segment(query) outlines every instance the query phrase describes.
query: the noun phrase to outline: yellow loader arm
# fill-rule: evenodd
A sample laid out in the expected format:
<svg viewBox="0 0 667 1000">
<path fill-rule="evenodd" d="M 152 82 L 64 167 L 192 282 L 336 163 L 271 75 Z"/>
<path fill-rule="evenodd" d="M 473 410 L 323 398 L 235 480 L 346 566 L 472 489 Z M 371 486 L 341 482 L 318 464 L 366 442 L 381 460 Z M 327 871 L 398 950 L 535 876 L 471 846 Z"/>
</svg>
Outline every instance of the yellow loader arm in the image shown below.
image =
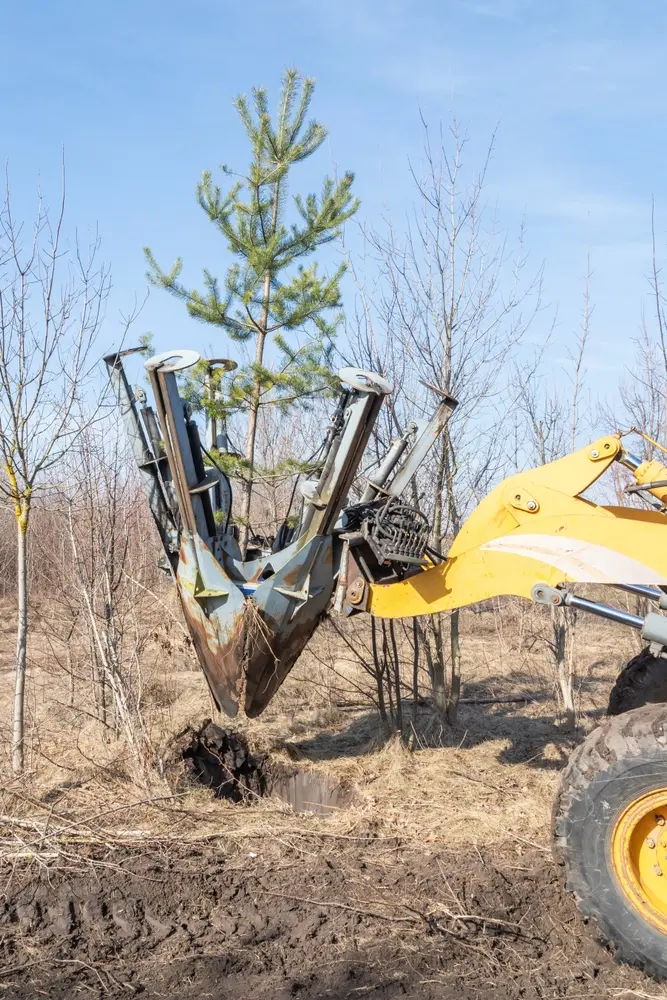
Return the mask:
<svg viewBox="0 0 667 1000">
<path fill-rule="evenodd" d="M 632 586 L 667 585 L 667 519 L 662 512 L 611 506 L 599 506 L 581 496 L 617 459 L 632 470 L 636 480 L 662 501 L 667 499 L 667 468 L 658 462 L 640 463 L 624 452 L 618 436 L 607 436 L 564 458 L 510 477 L 494 489 L 473 512 L 454 541 L 446 561 L 397 583 L 369 585 L 367 609 L 374 616 L 392 618 L 431 614 L 458 608 L 501 595 L 513 595 L 536 599 L 536 585 L 546 585 L 547 591 L 567 581 Z M 552 595 L 550 603 L 562 603 Z"/>
</svg>

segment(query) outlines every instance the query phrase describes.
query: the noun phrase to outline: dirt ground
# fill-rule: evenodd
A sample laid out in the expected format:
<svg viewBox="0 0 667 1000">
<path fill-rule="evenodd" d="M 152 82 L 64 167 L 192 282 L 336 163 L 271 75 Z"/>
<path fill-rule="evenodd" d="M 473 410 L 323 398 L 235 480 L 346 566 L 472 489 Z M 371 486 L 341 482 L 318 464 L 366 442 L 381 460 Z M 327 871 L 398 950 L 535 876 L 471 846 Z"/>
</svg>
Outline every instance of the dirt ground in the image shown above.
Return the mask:
<svg viewBox="0 0 667 1000">
<path fill-rule="evenodd" d="M 52 876 L 15 872 L 0 919 L 1 995 L 8 998 L 142 997 L 175 1000 L 289 1000 L 420 997 L 429 1000 L 645 997 L 646 981 L 636 970 L 617 966 L 578 919 L 561 889 L 559 874 L 546 854 L 531 847 L 495 845 L 455 852 L 420 850 L 395 838 L 348 839 L 294 831 L 277 841 L 266 839 L 231 850 L 215 841 L 184 851 L 159 846 L 136 853 L 114 852 L 90 861 L 88 871 Z"/>
<path fill-rule="evenodd" d="M 84 688 L 71 704 L 66 682 L 46 656 L 32 660 L 29 684 L 31 738 L 26 776 L 18 781 L 0 769 L 0 998 L 144 997 L 165 1000 L 300 1000 L 413 997 L 428 1000 L 667 999 L 667 990 L 631 968 L 617 965 L 579 918 L 550 855 L 550 807 L 560 770 L 576 742 L 604 713 L 609 688 L 621 664 L 632 653 L 620 628 L 587 635 L 591 645 L 579 651 L 581 730 L 576 735 L 561 730 L 550 677 L 538 655 L 530 625 L 492 616 L 474 619 L 466 644 L 464 699 L 456 727 L 445 727 L 426 705 L 415 716 L 413 749 L 382 738 L 374 711 L 359 705 L 357 678 L 346 661 L 318 675 L 311 662 L 297 669 L 263 718 L 240 723 L 253 750 L 351 789 L 349 801 L 323 815 L 296 814 L 284 802 L 268 799 L 234 806 L 200 787 L 186 790 L 164 781 L 142 786 L 130 749 L 91 718 Z M 163 754 L 174 734 L 212 714 L 206 688 L 186 646 L 161 633 L 145 672 L 147 719 L 156 750 Z M 8 718 L 10 631 L 0 637 L 0 715 Z"/>
</svg>

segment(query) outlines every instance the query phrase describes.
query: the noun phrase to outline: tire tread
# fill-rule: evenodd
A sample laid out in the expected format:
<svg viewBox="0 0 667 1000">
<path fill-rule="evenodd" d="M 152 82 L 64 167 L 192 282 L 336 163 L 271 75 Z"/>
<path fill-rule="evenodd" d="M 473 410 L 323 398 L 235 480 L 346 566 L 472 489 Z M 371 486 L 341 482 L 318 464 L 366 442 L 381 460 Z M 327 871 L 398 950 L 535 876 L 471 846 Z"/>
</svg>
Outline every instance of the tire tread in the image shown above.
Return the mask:
<svg viewBox="0 0 667 1000">
<path fill-rule="evenodd" d="M 599 936 L 612 950 L 616 958 L 638 966 L 651 975 L 665 976 L 667 968 L 659 969 L 638 950 L 633 948 L 627 941 L 618 941 L 598 907 L 595 898 L 568 845 L 567 835 L 569 815 L 575 802 L 582 798 L 588 787 L 598 775 L 613 767 L 621 756 L 635 756 L 645 752 L 665 751 L 667 747 L 667 704 L 650 704 L 619 715 L 611 716 L 574 750 L 562 774 L 552 811 L 553 851 L 555 860 L 566 868 L 566 890 L 572 894 L 578 909 L 584 919 L 595 923 Z"/>
<path fill-rule="evenodd" d="M 619 715 L 647 704 L 667 703 L 667 660 L 653 655 L 647 647 L 628 662 L 620 672 L 610 693 L 607 712 L 609 716 Z"/>
</svg>

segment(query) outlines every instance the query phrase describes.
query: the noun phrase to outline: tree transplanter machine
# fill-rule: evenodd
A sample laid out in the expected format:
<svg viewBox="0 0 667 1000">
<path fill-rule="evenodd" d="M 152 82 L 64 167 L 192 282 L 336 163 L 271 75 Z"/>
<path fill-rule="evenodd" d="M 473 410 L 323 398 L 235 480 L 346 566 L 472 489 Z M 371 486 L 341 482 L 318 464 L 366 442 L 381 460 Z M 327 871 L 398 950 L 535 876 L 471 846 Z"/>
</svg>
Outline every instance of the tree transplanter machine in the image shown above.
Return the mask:
<svg viewBox="0 0 667 1000">
<path fill-rule="evenodd" d="M 456 401 L 442 393 L 430 420 L 415 419 L 393 442 L 357 501 L 348 498 L 374 424 L 391 387 L 380 375 L 350 368 L 340 370 L 341 393 L 312 478 L 301 484 L 301 515 L 295 527 L 284 524 L 273 539 L 259 539 L 243 559 L 232 522 L 232 486 L 214 456 L 226 443 L 210 426 L 206 445 L 179 390 L 178 374 L 201 360 L 194 351 L 168 351 L 145 362 L 155 405 L 148 405 L 146 390 L 130 387 L 123 366 L 124 350 L 105 359 L 164 552 L 164 564 L 173 575 L 196 652 L 217 707 L 233 718 L 242 703 L 247 716 L 257 716 L 266 708 L 327 611 L 390 618 L 435 614 L 503 595 L 514 595 L 552 606 L 573 607 L 638 630 L 648 647 L 622 670 L 612 693 L 610 715 L 573 753 L 563 775 L 554 808 L 553 847 L 581 913 L 595 921 L 600 935 L 620 957 L 667 978 L 667 615 L 667 468 L 658 461 L 642 462 L 624 449 L 619 435 L 608 435 L 557 461 L 512 476 L 495 487 L 470 515 L 445 557 L 429 546 L 430 527 L 422 514 L 403 499 L 407 489 L 456 407 Z M 581 495 L 617 462 L 632 472 L 635 482 L 626 492 L 640 493 L 654 509 L 597 505 Z M 600 584 L 637 594 L 656 608 L 643 617 L 578 595 L 564 584 Z"/>
</svg>

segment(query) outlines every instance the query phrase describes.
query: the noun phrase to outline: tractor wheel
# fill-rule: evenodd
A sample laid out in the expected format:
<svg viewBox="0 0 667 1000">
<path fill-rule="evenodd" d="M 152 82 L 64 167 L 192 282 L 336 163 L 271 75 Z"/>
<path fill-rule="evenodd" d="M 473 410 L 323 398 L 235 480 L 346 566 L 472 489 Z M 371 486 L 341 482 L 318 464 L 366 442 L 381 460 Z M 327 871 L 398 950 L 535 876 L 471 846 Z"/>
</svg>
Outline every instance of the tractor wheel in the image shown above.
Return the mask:
<svg viewBox="0 0 667 1000">
<path fill-rule="evenodd" d="M 554 851 L 556 860 L 565 866 L 566 886 L 584 917 L 594 921 L 604 942 L 612 948 L 617 959 L 633 963 L 657 978 L 667 978 L 667 705 L 648 705 L 610 719 L 593 731 L 571 756 L 554 803 Z"/>
<path fill-rule="evenodd" d="M 610 695 L 607 714 L 613 716 L 650 704 L 667 703 L 667 658 L 653 656 L 647 647 L 628 662 L 619 674 Z"/>
</svg>

